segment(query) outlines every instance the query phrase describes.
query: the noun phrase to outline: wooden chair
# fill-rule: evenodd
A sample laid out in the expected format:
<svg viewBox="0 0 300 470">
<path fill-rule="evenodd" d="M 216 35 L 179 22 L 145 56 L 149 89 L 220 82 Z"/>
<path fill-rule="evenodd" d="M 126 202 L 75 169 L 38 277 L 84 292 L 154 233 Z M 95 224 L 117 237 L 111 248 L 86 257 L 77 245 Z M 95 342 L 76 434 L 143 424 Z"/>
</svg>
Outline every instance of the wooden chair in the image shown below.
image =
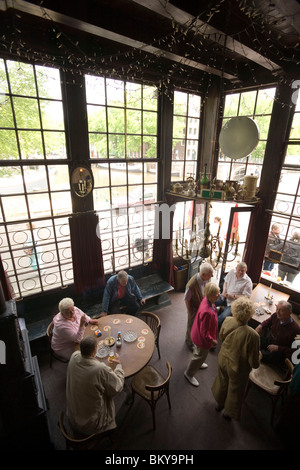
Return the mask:
<svg viewBox="0 0 300 470">
<path fill-rule="evenodd" d="M 159 317 L 155 314 L 151 312 L 143 311 L 142 310 L 141 315 L 142 319 L 147 323 L 153 332 L 154 333 L 155 341 L 159 357 L 159 359 L 161 358 L 159 344 L 159 338 L 161 329 L 161 325 Z"/>
<path fill-rule="evenodd" d="M 94 434 L 87 436 L 77 434 L 72 431 L 67 431 L 64 422 L 64 414 L 62 410 L 60 413 L 58 424 L 60 430 L 65 440 L 67 450 L 73 449 L 74 450 L 99 450 L 102 446 L 100 448 L 100 443 L 107 437 L 112 441 L 112 435 L 115 430 L 114 429 L 109 431 L 98 434 Z"/>
<path fill-rule="evenodd" d="M 155 411 L 157 402 L 165 393 L 168 400 L 169 409 L 171 409 L 171 405 L 169 393 L 169 384 L 172 372 L 172 368 L 169 362 L 166 363 L 168 373 L 166 378 L 163 377 L 157 369 L 150 365 L 147 366 L 141 371 L 133 377 L 131 384 L 133 397 L 131 405 L 133 404 L 134 398 L 136 393 L 141 397 L 147 401 L 150 406 L 152 411 L 153 423 L 153 429 L 156 430 Z"/>
<path fill-rule="evenodd" d="M 51 341 L 53 333 L 54 322 L 52 321 L 48 326 L 47 330 L 46 335 L 48 341 L 50 352 L 50 359 L 49 364 L 51 369 L 52 365 L 52 358 L 54 358 L 59 361 L 64 363 L 68 363 L 69 362 L 68 360 L 61 357 L 54 352 L 51 346 Z"/>
<path fill-rule="evenodd" d="M 287 371 L 283 372 L 262 362 L 258 369 L 252 369 L 249 375 L 249 379 L 246 390 L 245 397 L 246 399 L 251 383 L 262 390 L 270 396 L 272 400 L 271 426 L 273 426 L 276 405 L 279 399 L 283 400 L 286 395 L 289 385 L 291 381 L 294 366 L 289 359 L 285 359 L 285 363 L 287 367 Z"/>
</svg>

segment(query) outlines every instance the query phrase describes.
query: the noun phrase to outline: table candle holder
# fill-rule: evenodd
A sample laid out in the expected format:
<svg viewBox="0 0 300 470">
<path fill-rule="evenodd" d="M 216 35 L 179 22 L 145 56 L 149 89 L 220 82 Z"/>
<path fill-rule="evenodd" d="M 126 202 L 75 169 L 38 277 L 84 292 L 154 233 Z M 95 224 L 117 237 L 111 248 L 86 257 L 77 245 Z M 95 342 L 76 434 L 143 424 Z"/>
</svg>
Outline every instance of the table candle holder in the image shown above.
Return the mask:
<svg viewBox="0 0 300 470">
<path fill-rule="evenodd" d="M 106 339 L 105 337 L 104 344 L 111 347 L 112 346 L 115 344 L 115 338 L 113 337 L 107 337 Z"/>
</svg>

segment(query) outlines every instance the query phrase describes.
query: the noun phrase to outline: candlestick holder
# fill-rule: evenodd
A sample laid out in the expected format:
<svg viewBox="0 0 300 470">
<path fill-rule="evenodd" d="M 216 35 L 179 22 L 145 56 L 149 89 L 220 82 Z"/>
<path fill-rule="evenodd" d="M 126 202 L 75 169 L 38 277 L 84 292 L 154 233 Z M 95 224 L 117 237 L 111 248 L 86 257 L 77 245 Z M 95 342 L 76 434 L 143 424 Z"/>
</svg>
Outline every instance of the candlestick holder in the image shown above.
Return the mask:
<svg viewBox="0 0 300 470">
<path fill-rule="evenodd" d="M 114 345 L 115 343 L 115 338 L 111 336 L 106 338 L 105 337 L 104 343 L 105 345 L 110 347 Z"/>
</svg>

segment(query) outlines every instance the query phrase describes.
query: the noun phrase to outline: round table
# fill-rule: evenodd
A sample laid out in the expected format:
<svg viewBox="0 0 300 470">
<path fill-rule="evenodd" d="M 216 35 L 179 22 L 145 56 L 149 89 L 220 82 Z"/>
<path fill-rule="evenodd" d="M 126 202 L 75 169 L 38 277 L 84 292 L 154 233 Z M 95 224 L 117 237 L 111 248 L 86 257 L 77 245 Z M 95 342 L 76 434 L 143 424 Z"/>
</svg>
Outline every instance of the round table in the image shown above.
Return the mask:
<svg viewBox="0 0 300 470">
<path fill-rule="evenodd" d="M 124 373 L 126 378 L 132 376 L 140 371 L 148 363 L 152 356 L 154 351 L 155 341 L 154 335 L 150 327 L 144 321 L 137 317 L 125 314 L 110 314 L 98 319 L 98 327 L 103 335 L 97 338 L 100 347 L 108 336 L 108 327 L 112 328 L 110 333 L 113 338 L 117 338 L 118 331 L 121 332 L 122 343 L 120 347 L 116 347 L 116 343 L 110 348 L 119 354 Z M 127 342 L 124 337 L 128 331 L 136 332 L 137 338 L 131 342 Z M 94 329 L 96 325 L 88 325 L 85 330 L 85 336 L 96 333 Z M 113 368 L 116 366 L 108 361 L 108 356 L 104 358 L 99 358 L 96 356 L 99 360 L 104 362 Z"/>
</svg>

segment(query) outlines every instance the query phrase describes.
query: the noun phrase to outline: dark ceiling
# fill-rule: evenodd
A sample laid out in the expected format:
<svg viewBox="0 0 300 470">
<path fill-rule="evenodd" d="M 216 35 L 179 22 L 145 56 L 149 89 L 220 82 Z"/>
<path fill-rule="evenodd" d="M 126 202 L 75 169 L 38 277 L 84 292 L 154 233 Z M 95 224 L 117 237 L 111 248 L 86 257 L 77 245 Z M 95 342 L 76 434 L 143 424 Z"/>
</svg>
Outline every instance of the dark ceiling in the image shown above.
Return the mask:
<svg viewBox="0 0 300 470">
<path fill-rule="evenodd" d="M 201 90 L 215 77 L 219 77 L 227 88 L 244 87 L 281 81 L 290 82 L 300 77 L 300 6 L 298 0 L 175 0 L 171 2 L 164 0 L 46 0 L 42 1 L 0 0 L 0 52 L 2 56 L 12 55 L 23 60 L 32 60 L 47 65 L 56 64 L 73 71 L 81 71 L 123 78 L 155 82 L 167 87 L 171 85 L 189 89 Z"/>
</svg>

